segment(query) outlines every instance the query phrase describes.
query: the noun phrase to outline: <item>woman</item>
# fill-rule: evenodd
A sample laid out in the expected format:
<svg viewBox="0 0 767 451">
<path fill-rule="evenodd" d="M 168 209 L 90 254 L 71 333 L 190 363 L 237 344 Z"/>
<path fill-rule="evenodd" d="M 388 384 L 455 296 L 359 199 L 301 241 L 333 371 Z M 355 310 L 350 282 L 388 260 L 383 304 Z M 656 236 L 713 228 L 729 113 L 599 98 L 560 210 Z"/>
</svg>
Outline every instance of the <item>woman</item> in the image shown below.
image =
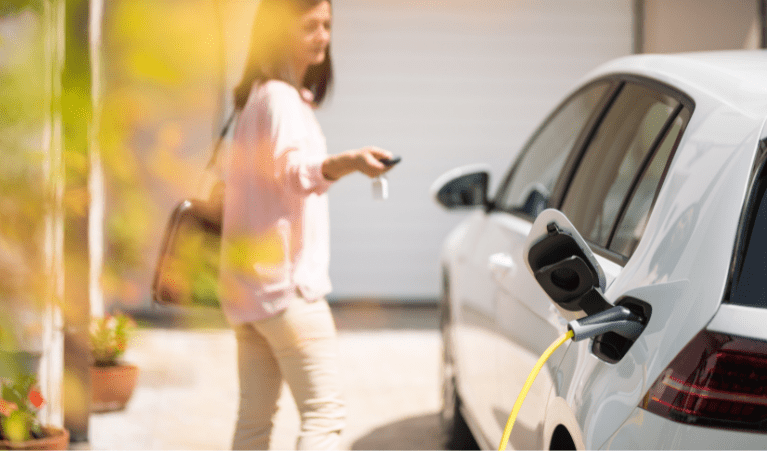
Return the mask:
<svg viewBox="0 0 767 451">
<path fill-rule="evenodd" d="M 379 160 L 393 157 L 389 152 L 372 146 L 328 156 L 324 137 L 312 110 L 323 101 L 332 79 L 330 48 L 331 5 L 329 0 L 261 0 L 255 17 L 250 50 L 243 77 L 235 92 L 235 107 L 241 111 L 237 124 L 226 179 L 221 277 L 223 309 L 237 336 L 240 391 L 240 408 L 233 443 L 234 449 L 265 449 L 268 445 L 282 380 L 287 381 L 302 417 L 297 449 L 337 449 L 345 416 L 337 367 L 335 326 L 325 296 L 330 292 L 328 203 L 326 192 L 333 182 L 357 170 L 373 178 L 388 170 Z"/>
</svg>

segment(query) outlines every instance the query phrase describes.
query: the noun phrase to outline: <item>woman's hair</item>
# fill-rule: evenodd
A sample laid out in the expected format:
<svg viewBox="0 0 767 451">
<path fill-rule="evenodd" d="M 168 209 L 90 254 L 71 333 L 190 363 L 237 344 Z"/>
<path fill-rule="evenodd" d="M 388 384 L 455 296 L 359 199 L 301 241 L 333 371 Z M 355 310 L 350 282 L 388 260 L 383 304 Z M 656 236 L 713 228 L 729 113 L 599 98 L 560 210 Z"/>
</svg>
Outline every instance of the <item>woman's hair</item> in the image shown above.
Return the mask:
<svg viewBox="0 0 767 451">
<path fill-rule="evenodd" d="M 242 79 L 234 91 L 235 109 L 242 109 L 247 101 L 254 82 L 275 79 L 281 80 L 300 88 L 306 88 L 313 93 L 315 103 L 319 105 L 323 100 L 332 83 L 333 75 L 329 44 L 323 63 L 308 67 L 303 81 L 296 80 L 290 69 L 289 59 L 291 54 L 289 31 L 301 14 L 326 0 L 261 0 L 258 6 L 252 29 L 250 48 Z"/>
</svg>

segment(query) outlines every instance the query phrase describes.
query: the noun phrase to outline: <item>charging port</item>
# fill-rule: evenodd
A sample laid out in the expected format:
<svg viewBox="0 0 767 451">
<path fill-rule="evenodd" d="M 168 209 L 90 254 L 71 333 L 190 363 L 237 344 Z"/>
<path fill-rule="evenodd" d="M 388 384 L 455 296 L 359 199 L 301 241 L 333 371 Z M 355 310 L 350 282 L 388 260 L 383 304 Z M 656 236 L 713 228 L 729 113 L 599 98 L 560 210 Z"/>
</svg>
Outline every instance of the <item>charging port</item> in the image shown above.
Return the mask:
<svg viewBox="0 0 767 451">
<path fill-rule="evenodd" d="M 638 333 L 635 337 L 627 337 L 611 331 L 594 337 L 592 348 L 592 352 L 599 358 L 610 363 L 617 363 L 625 356 L 638 337 Z M 631 297 L 623 297 L 616 302 L 616 306 L 621 306 L 630 310 L 639 320 L 642 330 L 648 324 L 652 309 L 648 303 Z"/>
</svg>

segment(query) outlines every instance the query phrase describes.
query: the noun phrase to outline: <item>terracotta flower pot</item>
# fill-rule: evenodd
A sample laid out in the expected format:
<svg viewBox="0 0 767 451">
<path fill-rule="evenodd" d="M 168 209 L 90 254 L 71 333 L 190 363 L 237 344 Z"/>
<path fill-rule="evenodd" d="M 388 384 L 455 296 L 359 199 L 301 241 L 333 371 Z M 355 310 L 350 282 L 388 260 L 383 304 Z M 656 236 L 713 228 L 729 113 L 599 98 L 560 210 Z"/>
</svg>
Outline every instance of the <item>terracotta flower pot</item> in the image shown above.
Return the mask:
<svg viewBox="0 0 767 451">
<path fill-rule="evenodd" d="M 21 442 L 12 442 L 8 440 L 0 440 L 0 449 L 11 450 L 64 450 L 68 449 L 70 436 L 68 430 L 48 427 L 43 427 L 45 436 L 41 438 L 28 440 Z"/>
<path fill-rule="evenodd" d="M 91 374 L 92 401 L 91 410 L 94 412 L 103 412 L 123 409 L 131 397 L 137 381 L 139 371 L 137 366 L 125 364 L 117 364 L 119 365 L 103 367 L 91 366 L 90 370 Z"/>
</svg>

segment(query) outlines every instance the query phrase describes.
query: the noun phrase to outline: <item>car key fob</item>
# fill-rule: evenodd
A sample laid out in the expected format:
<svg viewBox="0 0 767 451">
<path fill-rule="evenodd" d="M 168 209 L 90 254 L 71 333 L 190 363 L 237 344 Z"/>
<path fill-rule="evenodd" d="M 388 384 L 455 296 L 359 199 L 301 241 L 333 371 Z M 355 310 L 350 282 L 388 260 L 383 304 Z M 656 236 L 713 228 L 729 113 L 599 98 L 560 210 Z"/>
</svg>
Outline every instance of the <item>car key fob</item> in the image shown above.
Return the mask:
<svg viewBox="0 0 767 451">
<path fill-rule="evenodd" d="M 378 160 L 386 166 L 389 167 L 393 166 L 401 161 L 401 156 L 393 156 L 392 158 L 388 159 L 387 160 L 386 158 Z"/>
<path fill-rule="evenodd" d="M 388 181 L 385 175 L 382 174 L 374 179 L 372 187 L 373 189 L 373 198 L 377 200 L 386 200 L 388 197 Z M 381 163 L 388 167 L 392 167 L 401 161 L 401 156 L 394 156 L 391 158 L 378 159 Z"/>
<path fill-rule="evenodd" d="M 376 200 L 386 200 L 388 197 L 388 180 L 384 174 L 375 178 L 372 183 L 373 198 Z"/>
</svg>

